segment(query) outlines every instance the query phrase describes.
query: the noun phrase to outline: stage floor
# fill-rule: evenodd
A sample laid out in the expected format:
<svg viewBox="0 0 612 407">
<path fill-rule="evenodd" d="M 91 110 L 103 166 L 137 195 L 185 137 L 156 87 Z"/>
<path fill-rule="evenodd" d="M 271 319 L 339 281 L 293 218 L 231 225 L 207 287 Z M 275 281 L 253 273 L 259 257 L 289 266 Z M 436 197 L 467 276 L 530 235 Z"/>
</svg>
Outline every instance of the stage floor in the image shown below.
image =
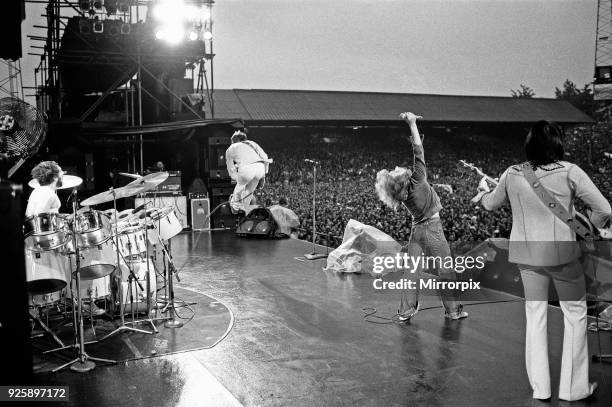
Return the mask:
<svg viewBox="0 0 612 407">
<path fill-rule="evenodd" d="M 524 306 L 520 301 L 465 306 L 470 318 L 460 321 L 444 320 L 441 307 L 424 310 L 408 325 L 368 323 L 363 319 L 362 307 L 374 307 L 380 316 L 392 316 L 397 310 L 399 293 L 374 290 L 370 275 L 340 275 L 323 271 L 324 259 L 308 262 L 295 259 L 312 250 L 310 244 L 295 240 L 256 240 L 235 238 L 231 232 L 182 233 L 172 240 L 172 253 L 182 282 L 175 284 L 182 289 L 213 296 L 227 306 L 235 316 L 234 327 L 226 338 L 214 348 L 123 363 L 116 366 L 100 367 L 86 374 L 68 372 L 37 377 L 41 384 L 67 384 L 70 388 L 70 406 L 88 405 L 94 394 L 97 406 L 307 406 L 492 406 L 515 406 L 534 405 L 524 366 Z M 549 341 L 554 400 L 542 406 L 570 404 L 557 402 L 556 393 L 559 376 L 562 333 L 562 313 L 552 306 L 549 315 Z M 608 406 L 612 405 L 612 364 L 592 363 L 590 379 L 600 382 L 597 397 L 571 405 Z M 508 294 L 483 290 L 484 301 L 506 301 L 516 299 Z M 611 334 L 603 332 L 601 337 L 604 353 L 612 353 Z M 439 305 L 435 297 L 425 297 L 420 305 L 425 308 Z M 597 352 L 597 335 L 589 332 L 590 352 Z"/>
</svg>

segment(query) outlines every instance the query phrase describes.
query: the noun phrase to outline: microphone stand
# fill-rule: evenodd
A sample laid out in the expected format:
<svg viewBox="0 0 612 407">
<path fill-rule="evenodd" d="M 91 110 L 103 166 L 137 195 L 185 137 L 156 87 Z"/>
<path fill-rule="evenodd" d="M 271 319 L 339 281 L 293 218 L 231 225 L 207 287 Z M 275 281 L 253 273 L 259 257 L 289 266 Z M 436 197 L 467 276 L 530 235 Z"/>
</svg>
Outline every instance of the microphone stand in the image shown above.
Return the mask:
<svg viewBox="0 0 612 407">
<path fill-rule="evenodd" d="M 306 160 L 306 162 L 313 164 L 313 184 L 312 207 L 312 219 L 313 223 L 312 248 L 312 252 L 304 255 L 307 260 L 313 260 L 327 258 L 328 254 L 316 253 L 316 190 L 316 178 L 317 168 L 318 162 L 313 160 Z"/>
</svg>

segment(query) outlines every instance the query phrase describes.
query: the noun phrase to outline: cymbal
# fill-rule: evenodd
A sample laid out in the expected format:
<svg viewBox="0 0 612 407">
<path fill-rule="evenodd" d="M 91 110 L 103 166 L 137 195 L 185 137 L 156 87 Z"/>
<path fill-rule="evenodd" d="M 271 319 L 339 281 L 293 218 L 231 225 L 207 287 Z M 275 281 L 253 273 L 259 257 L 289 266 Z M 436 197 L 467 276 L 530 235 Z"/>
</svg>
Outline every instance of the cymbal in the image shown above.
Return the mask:
<svg viewBox="0 0 612 407">
<path fill-rule="evenodd" d="M 169 176 L 169 172 L 159 172 L 155 173 L 152 173 L 141 177 L 133 181 L 125 186 L 139 186 L 145 188 L 142 192 L 145 192 L 155 188 L 160 184 L 164 182 Z"/>
<path fill-rule="evenodd" d="M 135 196 L 155 188 L 158 185 L 165 181 L 169 176 L 168 172 L 157 172 L 139 178 L 122 187 L 108 190 L 93 196 L 81 202 L 81 206 L 90 206 L 113 201 L 113 199 L 120 199 Z"/>
<path fill-rule="evenodd" d="M 62 175 L 62 186 L 56 189 L 68 189 L 76 187 L 82 184 L 83 179 L 77 176 L 71 175 Z M 32 188 L 36 188 L 40 186 L 38 180 L 33 179 L 28 182 L 28 186 Z"/>
<path fill-rule="evenodd" d="M 126 186 L 114 189 L 110 189 L 90 197 L 81 202 L 81 206 L 91 206 L 113 201 L 113 199 L 120 199 L 130 197 L 137 195 L 142 192 L 142 187 L 135 186 L 131 186 L 128 184 Z"/>
</svg>

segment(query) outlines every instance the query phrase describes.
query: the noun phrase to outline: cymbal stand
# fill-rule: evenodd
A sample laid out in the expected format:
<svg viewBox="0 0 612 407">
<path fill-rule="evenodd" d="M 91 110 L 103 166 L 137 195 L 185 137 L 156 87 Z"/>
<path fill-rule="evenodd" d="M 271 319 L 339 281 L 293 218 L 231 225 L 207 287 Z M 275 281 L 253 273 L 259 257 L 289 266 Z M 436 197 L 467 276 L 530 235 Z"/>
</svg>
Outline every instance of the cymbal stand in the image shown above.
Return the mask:
<svg viewBox="0 0 612 407">
<path fill-rule="evenodd" d="M 158 331 L 156 327 L 154 332 L 127 326 L 124 315 L 124 307 L 123 288 L 122 286 L 120 261 L 118 223 L 117 215 L 116 194 L 114 188 L 111 188 L 111 192 L 113 196 L 114 217 L 115 223 L 115 242 L 117 270 L 119 277 L 118 291 L 119 299 L 119 310 L 121 322 L 120 326 L 100 339 L 100 341 L 104 340 L 118 333 L 127 331 L 148 334 L 152 334 Z M 128 267 L 131 276 L 135 277 L 132 269 Z"/>
<path fill-rule="evenodd" d="M 158 238 L 163 252 L 168 262 L 168 275 L 167 280 L 168 290 L 169 296 L 166 304 L 162 310 L 162 314 L 170 310 L 170 320 L 163 325 L 168 328 L 179 328 L 183 326 L 183 322 L 175 319 L 176 309 L 173 285 L 173 276 L 176 276 L 178 280 L 175 267 L 173 263 L 172 258 L 168 251 L 167 247 L 160 236 L 158 234 Z M 187 304 L 183 304 L 184 307 Z"/>
<path fill-rule="evenodd" d="M 145 281 L 146 283 L 146 306 L 147 318 L 137 319 L 134 311 L 133 292 L 133 288 L 132 284 L 129 284 L 132 321 L 125 322 L 128 324 L 133 324 L 146 322 L 150 323 L 156 333 L 159 332 L 153 321 L 164 321 L 168 319 L 168 317 L 157 317 L 157 309 L 155 309 L 155 317 L 151 317 L 151 285 L 150 268 L 148 256 L 148 235 L 146 229 L 146 215 L 145 218 L 145 243 L 146 247 L 145 251 L 146 271 Z M 133 272 L 131 277 L 136 279 L 137 283 L 139 281 Z M 138 298 L 138 287 L 136 287 L 136 295 Z M 146 203 L 145 205 L 145 215 L 146 213 Z M 142 287 L 140 287 L 140 288 L 142 292 Z"/>
<path fill-rule="evenodd" d="M 83 373 L 93 370 L 96 366 L 95 361 L 106 363 L 116 364 L 118 362 L 114 360 L 90 357 L 85 351 L 82 308 L 82 302 L 80 296 L 80 253 L 76 233 L 72 233 L 76 264 L 76 269 L 75 273 L 76 279 L 77 306 L 78 340 L 78 354 L 77 358 L 52 370 L 53 373 L 68 367 L 73 371 Z M 77 224 L 77 191 L 74 187 L 72 200 L 73 206 L 73 224 L 75 228 Z"/>
</svg>

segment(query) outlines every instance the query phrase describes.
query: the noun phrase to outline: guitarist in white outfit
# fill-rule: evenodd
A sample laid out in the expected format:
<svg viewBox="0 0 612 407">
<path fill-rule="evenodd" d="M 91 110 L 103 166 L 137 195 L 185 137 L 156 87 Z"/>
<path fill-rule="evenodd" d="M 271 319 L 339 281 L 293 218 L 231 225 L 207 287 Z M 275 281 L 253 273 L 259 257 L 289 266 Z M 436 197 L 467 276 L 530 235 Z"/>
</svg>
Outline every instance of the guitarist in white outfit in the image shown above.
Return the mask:
<svg viewBox="0 0 612 407">
<path fill-rule="evenodd" d="M 551 279 L 555 286 L 564 318 L 564 331 L 559 393 L 559 399 L 569 401 L 579 400 L 589 397 L 597 387 L 597 383 L 589 383 L 589 357 L 587 343 L 587 309 L 584 273 L 578 259 L 581 254 L 574 230 L 566 221 L 574 212 L 574 200 L 579 199 L 591 208 L 590 220 L 596 228 L 601 228 L 609 226 L 612 211 L 610 205 L 585 172 L 576 165 L 562 160 L 564 156 L 561 131 L 556 125 L 541 120 L 533 126 L 528 135 L 525 144 L 527 162 L 509 167 L 503 174 L 494 190 L 490 191 L 485 177 L 479 184 L 479 193 L 473 201 L 479 201 L 486 210 L 495 210 L 509 200 L 512 211 L 512 227 L 509 250 L 509 261 L 517 264 L 520 270 L 525 293 L 526 329 L 526 369 L 533 392 L 533 399 L 551 399 L 551 385 L 548 355 L 547 316 L 548 306 L 548 289 Z M 542 188 L 549 194 L 548 204 L 544 203 Z M 571 215 L 564 217 L 559 216 L 560 211 Z"/>
<path fill-rule="evenodd" d="M 247 215 L 256 205 L 250 205 L 254 199 L 253 193 L 259 185 L 261 189 L 265 183 L 265 175 L 268 173 L 269 165 L 272 161 L 263 150 L 256 142 L 249 140 L 244 132 L 240 131 L 236 131 L 231 138 L 232 143 L 226 151 L 226 164 L 229 175 L 237 183 L 230 199 L 230 205 L 234 214 L 243 211 Z"/>
</svg>

